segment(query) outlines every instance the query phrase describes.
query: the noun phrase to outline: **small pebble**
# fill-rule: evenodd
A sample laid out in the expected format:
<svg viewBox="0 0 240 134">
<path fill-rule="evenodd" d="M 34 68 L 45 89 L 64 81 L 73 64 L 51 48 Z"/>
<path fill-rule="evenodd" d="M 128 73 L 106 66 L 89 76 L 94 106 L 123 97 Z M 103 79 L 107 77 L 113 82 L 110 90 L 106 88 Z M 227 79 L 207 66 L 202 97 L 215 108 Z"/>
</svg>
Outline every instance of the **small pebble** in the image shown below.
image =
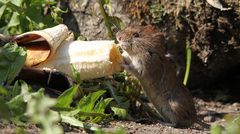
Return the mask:
<svg viewBox="0 0 240 134">
<path fill-rule="evenodd" d="M 212 116 L 207 116 L 202 119 L 206 122 L 214 122 L 215 120 L 216 119 Z"/>
<path fill-rule="evenodd" d="M 240 107 L 240 103 L 235 102 L 235 103 L 232 104 L 232 106 L 236 107 Z"/>
</svg>

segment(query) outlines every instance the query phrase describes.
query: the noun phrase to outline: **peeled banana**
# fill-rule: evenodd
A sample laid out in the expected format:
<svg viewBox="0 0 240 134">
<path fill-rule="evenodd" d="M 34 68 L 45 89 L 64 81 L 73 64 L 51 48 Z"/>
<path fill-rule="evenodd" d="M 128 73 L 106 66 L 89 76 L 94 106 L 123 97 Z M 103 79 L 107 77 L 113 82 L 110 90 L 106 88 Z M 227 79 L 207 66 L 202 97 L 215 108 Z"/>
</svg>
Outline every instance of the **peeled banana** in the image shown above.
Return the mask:
<svg viewBox="0 0 240 134">
<path fill-rule="evenodd" d="M 105 76 L 110 75 L 121 70 L 120 63 L 122 62 L 122 58 L 121 54 L 116 46 L 113 41 L 103 40 L 99 41 L 79 41 L 67 42 L 60 46 L 54 55 L 54 56 L 42 63 L 37 66 L 35 66 L 35 68 L 46 69 L 55 69 L 63 72 L 71 76 L 72 76 L 72 74 L 70 66 L 72 64 L 80 73 L 80 78 L 83 80 L 102 77 Z"/>
<path fill-rule="evenodd" d="M 21 35 L 15 36 L 14 39 L 19 45 L 24 46 L 27 50 L 27 59 L 25 63 L 26 67 L 34 68 L 44 70 L 57 70 L 72 76 L 71 65 L 80 72 L 80 78 L 83 80 L 97 78 L 109 75 L 122 70 L 120 65 L 122 61 L 122 56 L 114 41 L 110 40 L 83 41 L 73 41 L 73 36 L 66 26 L 62 24 L 51 28 L 50 28 L 44 30 L 28 32 Z"/>
</svg>

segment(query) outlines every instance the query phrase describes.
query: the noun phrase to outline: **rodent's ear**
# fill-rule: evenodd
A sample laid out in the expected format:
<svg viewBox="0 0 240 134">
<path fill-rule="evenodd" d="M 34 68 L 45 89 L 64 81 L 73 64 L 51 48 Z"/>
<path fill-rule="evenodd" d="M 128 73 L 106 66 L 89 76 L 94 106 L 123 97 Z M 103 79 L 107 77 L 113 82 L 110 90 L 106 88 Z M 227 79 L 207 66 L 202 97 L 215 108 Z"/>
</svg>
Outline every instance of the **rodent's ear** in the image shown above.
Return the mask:
<svg viewBox="0 0 240 134">
<path fill-rule="evenodd" d="M 166 37 L 166 33 L 160 32 L 158 32 L 154 34 L 154 38 L 160 42 L 162 43 L 160 44 L 165 43 Z"/>
<path fill-rule="evenodd" d="M 144 25 L 144 33 L 149 33 L 147 34 L 156 33 L 157 32 L 156 28 L 154 26 L 150 25 L 146 25 L 145 27 Z"/>
<path fill-rule="evenodd" d="M 144 26 L 145 28 L 150 29 L 154 29 L 156 28 L 152 25 L 148 24 L 149 25 Z"/>
</svg>

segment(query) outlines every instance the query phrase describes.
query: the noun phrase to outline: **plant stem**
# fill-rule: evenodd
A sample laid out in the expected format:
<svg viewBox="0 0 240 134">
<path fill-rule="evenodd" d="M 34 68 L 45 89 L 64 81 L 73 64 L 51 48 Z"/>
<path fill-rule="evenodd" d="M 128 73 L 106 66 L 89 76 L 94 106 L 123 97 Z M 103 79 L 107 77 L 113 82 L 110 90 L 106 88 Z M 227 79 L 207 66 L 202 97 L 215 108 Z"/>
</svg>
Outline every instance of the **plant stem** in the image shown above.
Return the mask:
<svg viewBox="0 0 240 134">
<path fill-rule="evenodd" d="M 191 52 L 190 43 L 188 40 L 186 43 L 186 66 L 184 79 L 183 84 L 186 85 L 187 85 L 188 80 L 189 76 L 190 69 L 191 63 Z"/>
<path fill-rule="evenodd" d="M 114 38 L 113 33 L 111 29 L 111 28 L 108 17 L 109 17 L 107 13 L 105 11 L 104 6 L 101 1 L 102 0 L 99 0 L 100 10 L 103 17 L 104 22 L 108 32 L 108 36 L 112 39 Z"/>
</svg>

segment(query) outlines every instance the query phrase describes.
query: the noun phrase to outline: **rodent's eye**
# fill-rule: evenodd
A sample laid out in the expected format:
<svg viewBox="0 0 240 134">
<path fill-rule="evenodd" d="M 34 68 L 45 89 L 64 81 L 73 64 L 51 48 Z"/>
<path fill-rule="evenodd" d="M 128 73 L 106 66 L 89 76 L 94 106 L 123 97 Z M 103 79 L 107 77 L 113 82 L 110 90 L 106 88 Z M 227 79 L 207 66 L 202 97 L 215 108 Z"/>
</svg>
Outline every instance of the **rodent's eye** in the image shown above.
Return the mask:
<svg viewBox="0 0 240 134">
<path fill-rule="evenodd" d="M 140 36 L 139 33 L 135 32 L 132 34 L 134 37 L 139 37 Z"/>
</svg>

